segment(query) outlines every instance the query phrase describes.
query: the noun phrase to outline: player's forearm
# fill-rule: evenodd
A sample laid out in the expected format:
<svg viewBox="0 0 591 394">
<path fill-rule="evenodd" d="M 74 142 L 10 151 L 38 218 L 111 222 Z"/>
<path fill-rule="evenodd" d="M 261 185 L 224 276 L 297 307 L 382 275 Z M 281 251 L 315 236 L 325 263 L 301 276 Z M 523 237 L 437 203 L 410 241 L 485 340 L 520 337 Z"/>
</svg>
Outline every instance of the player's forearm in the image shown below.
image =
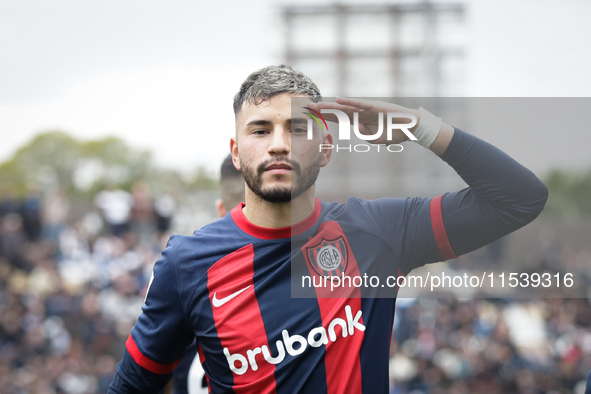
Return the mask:
<svg viewBox="0 0 591 394">
<path fill-rule="evenodd" d="M 108 394 L 145 394 L 150 393 L 157 394 L 162 393 L 162 391 L 171 378 L 172 374 L 161 375 L 153 373 L 139 366 L 133 359 L 126 349 L 123 357 L 116 367 L 116 372 L 112 382 L 109 387 Z"/>
<path fill-rule="evenodd" d="M 114 376 L 113 380 L 109 386 L 107 394 L 122 394 L 139 393 L 141 392 L 130 385 L 120 376 L 118 370 Z"/>
<path fill-rule="evenodd" d="M 436 154 L 440 156 L 445 153 L 451 142 L 455 131 L 454 127 L 446 123 L 443 123 L 440 130 L 438 135 L 433 143 L 429 149 Z"/>
<path fill-rule="evenodd" d="M 548 189 L 533 173 L 497 148 L 480 139 L 456 129 L 451 140 L 441 158 L 453 168 L 471 188 L 459 192 L 447 194 L 442 201 L 442 213 L 446 228 L 454 229 L 448 233 L 450 243 L 458 255 L 482 246 L 525 225 L 535 219 L 543 209 L 548 196 Z"/>
<path fill-rule="evenodd" d="M 545 185 L 529 170 L 499 149 L 476 137 L 460 130 L 456 129 L 452 141 L 446 151 L 440 157 L 453 168 L 478 196 L 495 205 L 509 208 L 513 207 L 529 211 L 537 216 L 542 210 L 548 195 L 548 191 Z"/>
</svg>

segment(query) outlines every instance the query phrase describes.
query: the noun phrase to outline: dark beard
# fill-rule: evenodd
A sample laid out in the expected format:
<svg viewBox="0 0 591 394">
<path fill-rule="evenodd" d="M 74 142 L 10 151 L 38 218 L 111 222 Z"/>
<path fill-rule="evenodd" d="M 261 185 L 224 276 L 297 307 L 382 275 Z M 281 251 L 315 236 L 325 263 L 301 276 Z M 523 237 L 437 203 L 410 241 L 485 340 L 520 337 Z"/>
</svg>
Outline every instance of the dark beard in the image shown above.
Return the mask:
<svg viewBox="0 0 591 394">
<path fill-rule="evenodd" d="M 318 161 L 305 169 L 303 175 L 299 163 L 291 161 L 285 157 L 277 157 L 262 163 L 257 166 L 256 171 L 246 165 L 241 161 L 241 165 L 245 181 L 248 187 L 259 197 L 263 200 L 272 203 L 286 203 L 297 197 L 310 188 L 315 182 L 318 176 L 320 168 L 320 155 Z M 293 186 L 293 177 L 292 180 L 292 187 L 286 186 L 284 187 L 276 186 L 262 190 L 262 176 L 268 166 L 277 162 L 288 163 L 291 167 L 292 174 L 296 174 L 299 181 L 297 185 Z"/>
</svg>

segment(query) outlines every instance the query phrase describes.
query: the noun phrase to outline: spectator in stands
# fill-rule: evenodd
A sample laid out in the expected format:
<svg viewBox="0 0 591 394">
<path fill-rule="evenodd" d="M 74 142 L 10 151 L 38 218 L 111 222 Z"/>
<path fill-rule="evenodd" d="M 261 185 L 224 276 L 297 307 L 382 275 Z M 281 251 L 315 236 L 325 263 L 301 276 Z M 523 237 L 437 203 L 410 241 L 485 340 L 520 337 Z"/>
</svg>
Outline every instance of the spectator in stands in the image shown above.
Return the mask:
<svg viewBox="0 0 591 394">
<path fill-rule="evenodd" d="M 40 236 L 42 228 L 41 225 L 41 216 L 42 200 L 39 191 L 35 188 L 31 188 L 23 200 L 21 206 L 20 212 L 23 219 L 23 227 L 29 241 L 33 242 L 38 240 Z"/>
<path fill-rule="evenodd" d="M 130 216 L 133 205 L 133 197 L 128 192 L 116 188 L 115 185 L 110 185 L 104 190 L 98 193 L 95 198 L 95 204 L 101 211 L 106 222 L 108 223 L 111 234 L 118 237 L 129 231 L 129 224 Z"/>
</svg>

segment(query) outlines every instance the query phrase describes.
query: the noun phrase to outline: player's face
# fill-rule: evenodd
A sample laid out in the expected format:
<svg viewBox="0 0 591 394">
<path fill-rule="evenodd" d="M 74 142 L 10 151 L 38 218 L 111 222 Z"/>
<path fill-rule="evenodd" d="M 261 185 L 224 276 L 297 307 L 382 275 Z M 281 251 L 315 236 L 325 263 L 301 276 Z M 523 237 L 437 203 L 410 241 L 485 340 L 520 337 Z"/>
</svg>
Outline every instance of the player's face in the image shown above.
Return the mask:
<svg viewBox="0 0 591 394">
<path fill-rule="evenodd" d="M 328 163 L 331 151 L 319 153 L 319 144 L 325 139 L 324 143 L 332 143 L 330 135 L 324 137 L 317 132 L 312 140 L 307 140 L 307 117 L 303 114 L 291 114 L 291 94 L 279 94 L 258 105 L 248 103 L 244 104 L 236 119 L 237 133 L 231 144 L 233 159 L 243 172 L 248 188 L 263 200 L 275 203 L 289 202 L 314 185 L 320 168 Z"/>
</svg>

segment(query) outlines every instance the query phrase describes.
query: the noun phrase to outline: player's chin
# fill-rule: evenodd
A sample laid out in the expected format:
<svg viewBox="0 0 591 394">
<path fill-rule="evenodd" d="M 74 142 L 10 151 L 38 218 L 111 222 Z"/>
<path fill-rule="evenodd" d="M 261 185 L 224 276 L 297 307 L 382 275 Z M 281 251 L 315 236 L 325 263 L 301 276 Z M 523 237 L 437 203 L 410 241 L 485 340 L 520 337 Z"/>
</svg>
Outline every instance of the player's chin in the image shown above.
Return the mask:
<svg viewBox="0 0 591 394">
<path fill-rule="evenodd" d="M 292 185 L 290 181 L 289 182 L 281 181 L 282 182 L 276 181 L 278 182 L 268 182 L 264 183 L 262 187 L 262 191 L 266 193 L 278 193 L 280 194 L 291 193 L 292 189 Z"/>
<path fill-rule="evenodd" d="M 274 185 L 276 186 L 272 186 L 264 188 L 261 191 L 260 197 L 269 202 L 276 203 L 286 203 L 291 202 L 292 198 L 292 187 L 280 186 Z"/>
</svg>

